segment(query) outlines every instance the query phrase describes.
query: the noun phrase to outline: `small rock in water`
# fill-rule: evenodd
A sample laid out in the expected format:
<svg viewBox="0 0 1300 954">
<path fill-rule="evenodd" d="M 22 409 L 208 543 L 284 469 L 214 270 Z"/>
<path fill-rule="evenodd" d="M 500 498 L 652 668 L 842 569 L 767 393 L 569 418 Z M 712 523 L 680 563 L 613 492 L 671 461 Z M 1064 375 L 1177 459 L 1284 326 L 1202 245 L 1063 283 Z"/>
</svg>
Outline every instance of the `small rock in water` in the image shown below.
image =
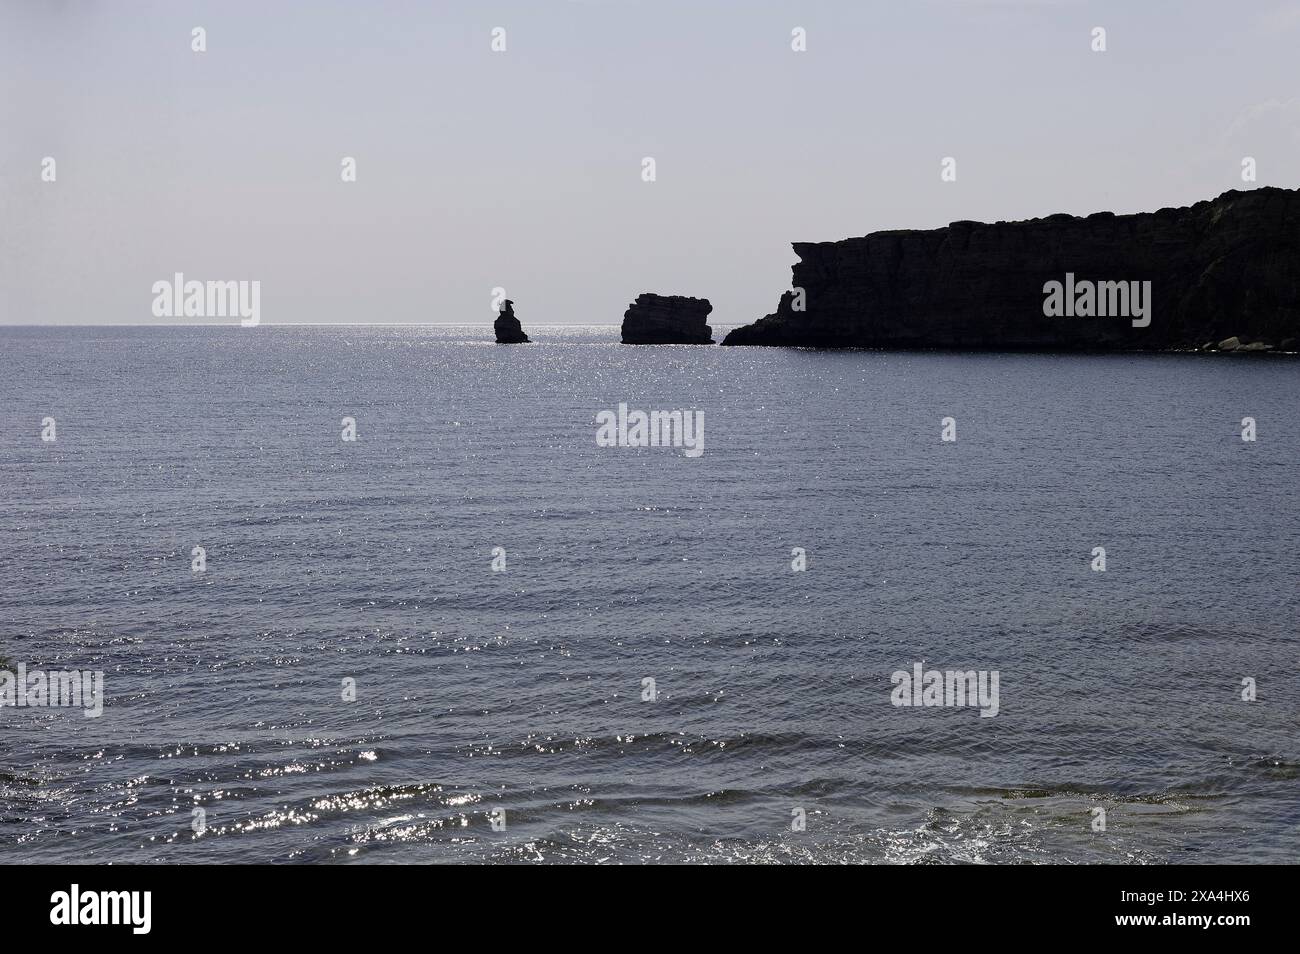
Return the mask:
<svg viewBox="0 0 1300 954">
<path fill-rule="evenodd" d="M 529 337 L 523 332 L 521 324 L 514 314 L 512 300 L 506 300 L 503 307 L 494 323 L 494 328 L 497 343 L 529 343 Z"/>
<path fill-rule="evenodd" d="M 713 344 L 712 331 L 706 321 L 713 307 L 707 299 L 682 296 L 663 296 L 652 293 L 645 293 L 638 296 L 625 313 L 621 331 L 623 343 L 638 344 Z"/>
</svg>

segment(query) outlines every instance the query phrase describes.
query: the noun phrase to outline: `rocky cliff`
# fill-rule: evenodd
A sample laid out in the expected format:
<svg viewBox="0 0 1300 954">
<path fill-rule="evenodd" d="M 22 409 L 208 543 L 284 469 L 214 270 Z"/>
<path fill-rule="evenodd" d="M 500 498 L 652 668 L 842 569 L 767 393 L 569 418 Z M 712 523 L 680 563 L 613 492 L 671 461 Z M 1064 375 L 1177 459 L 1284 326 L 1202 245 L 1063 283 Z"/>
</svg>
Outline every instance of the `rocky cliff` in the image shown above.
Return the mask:
<svg viewBox="0 0 1300 954">
<path fill-rule="evenodd" d="M 709 300 L 682 296 L 663 296 L 651 293 L 645 293 L 638 296 L 625 313 L 622 328 L 622 342 L 633 344 L 713 344 L 712 331 L 706 321 L 712 307 Z"/>
<path fill-rule="evenodd" d="M 731 332 L 722 344 L 838 347 L 1071 350 L 1215 350 L 1293 350 L 1300 335 L 1300 190 L 1261 188 L 1245 192 L 1233 191 L 1189 207 L 1126 215 L 1103 212 L 1083 217 L 1060 214 L 1034 220 L 986 224 L 964 220 L 936 230 L 883 231 L 835 242 L 794 244 L 793 290 L 783 294 L 777 312 Z"/>
<path fill-rule="evenodd" d="M 505 300 L 504 305 L 494 323 L 494 327 L 497 343 L 529 343 L 529 339 L 522 329 L 521 323 L 514 313 L 512 300 Z"/>
</svg>

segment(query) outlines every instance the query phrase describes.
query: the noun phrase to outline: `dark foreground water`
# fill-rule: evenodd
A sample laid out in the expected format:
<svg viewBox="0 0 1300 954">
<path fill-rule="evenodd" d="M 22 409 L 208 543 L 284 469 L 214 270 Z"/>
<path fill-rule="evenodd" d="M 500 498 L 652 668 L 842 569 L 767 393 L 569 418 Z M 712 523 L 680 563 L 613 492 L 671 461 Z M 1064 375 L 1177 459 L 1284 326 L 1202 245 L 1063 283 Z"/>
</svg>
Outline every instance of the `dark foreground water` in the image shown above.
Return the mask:
<svg viewBox="0 0 1300 954">
<path fill-rule="evenodd" d="M 421 861 L 1282 862 L 1300 855 L 1300 363 L 1279 358 L 974 356 L 615 345 L 617 328 L 529 328 L 540 344 L 498 348 L 481 328 L 264 328 L 0 329 L 0 668 L 104 670 L 107 704 L 97 720 L 70 709 L 0 707 L 0 861 Z M 637 409 L 703 409 L 706 453 L 596 446 L 594 416 L 622 401 Z M 999 671 L 999 710 L 893 707 L 890 674 L 924 659 L 927 667 Z M 957 419 L 957 443 L 940 442 L 942 417 Z M 1240 440 L 1242 417 L 1258 419 L 1258 442 Z M 791 572 L 791 548 L 807 548 L 807 572 Z M 342 417 L 356 418 L 359 440 L 340 441 Z M 207 571 L 191 572 L 192 547 L 206 548 Z M 56 442 L 39 440 L 44 417 L 57 419 Z M 1107 572 L 1090 569 L 1095 546 L 1107 549 Z M 506 549 L 506 572 L 492 572 L 493 547 Z M 341 701 L 343 679 L 356 680 L 356 702 Z M 1257 701 L 1242 701 L 1244 678 L 1256 679 Z M 644 678 L 656 680 L 657 701 L 642 701 Z"/>
</svg>

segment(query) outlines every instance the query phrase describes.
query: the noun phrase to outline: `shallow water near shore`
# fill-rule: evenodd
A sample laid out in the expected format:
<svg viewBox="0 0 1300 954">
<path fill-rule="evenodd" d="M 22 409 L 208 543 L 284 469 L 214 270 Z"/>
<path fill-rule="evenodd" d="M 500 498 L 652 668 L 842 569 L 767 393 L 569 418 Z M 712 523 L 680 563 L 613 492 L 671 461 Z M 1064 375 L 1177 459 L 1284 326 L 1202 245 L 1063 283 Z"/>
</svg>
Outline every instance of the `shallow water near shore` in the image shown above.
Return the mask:
<svg viewBox="0 0 1300 954">
<path fill-rule="evenodd" d="M 489 326 L 0 328 L 0 663 L 105 672 L 103 716 L 56 708 L 0 708 L 0 859 L 10 862 L 1103 862 L 1292 862 L 1300 851 L 1300 507 L 1300 362 L 1227 356 L 927 354 L 619 345 L 617 327 L 525 327 L 534 345 L 495 346 Z M 619 406 L 704 411 L 704 452 L 597 446 L 595 416 Z M 894 707 L 891 673 L 925 667 L 1000 672 L 1000 709 Z M 340 441 L 341 418 L 355 417 L 358 441 Z M 940 420 L 955 417 L 958 441 L 940 441 Z M 1258 421 L 1258 441 L 1239 439 L 1244 416 Z M 57 419 L 57 442 L 39 440 L 44 417 Z M 191 572 L 192 547 L 206 548 L 206 572 Z M 793 547 L 807 549 L 807 571 L 791 572 Z M 1095 546 L 1106 547 L 1106 573 L 1089 569 Z M 494 547 L 505 548 L 506 572 L 491 571 Z M 341 701 L 342 680 L 355 679 L 356 702 Z M 1257 701 L 1240 698 L 1246 677 L 1257 680 Z"/>
</svg>

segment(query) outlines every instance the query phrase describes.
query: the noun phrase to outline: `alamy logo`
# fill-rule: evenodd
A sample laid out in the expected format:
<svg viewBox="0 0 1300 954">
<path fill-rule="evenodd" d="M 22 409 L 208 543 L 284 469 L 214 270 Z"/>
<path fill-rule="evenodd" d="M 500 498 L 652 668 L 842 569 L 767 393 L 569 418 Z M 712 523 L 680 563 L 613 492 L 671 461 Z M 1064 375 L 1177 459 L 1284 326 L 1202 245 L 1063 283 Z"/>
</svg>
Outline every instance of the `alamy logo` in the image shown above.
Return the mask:
<svg viewBox="0 0 1300 954">
<path fill-rule="evenodd" d="M 260 323 L 260 281 L 186 281 L 182 273 L 175 273 L 171 282 L 161 279 L 152 285 L 153 296 L 152 312 L 155 317 L 181 317 L 192 318 L 239 317 L 241 327 L 253 327 Z"/>
<path fill-rule="evenodd" d="M 54 707 L 83 708 L 86 719 L 101 716 L 103 709 L 103 683 L 104 675 L 102 671 L 56 670 L 47 671 L 37 670 L 28 671 L 25 663 L 18 663 L 16 671 L 0 670 L 0 707 Z"/>
<path fill-rule="evenodd" d="M 687 411 L 654 411 L 628 410 L 626 403 L 619 403 L 617 411 L 603 410 L 596 414 L 597 425 L 596 444 L 602 447 L 682 447 L 686 457 L 697 458 L 704 452 L 704 414 L 703 410 Z"/>
<path fill-rule="evenodd" d="M 55 925 L 131 925 L 134 934 L 141 935 L 151 933 L 151 891 L 81 891 L 78 884 L 73 883 L 69 891 L 54 892 L 51 896 L 50 922 Z"/>
<path fill-rule="evenodd" d="M 900 670 L 892 673 L 891 680 L 895 688 L 891 691 L 891 703 L 897 707 L 980 707 L 980 717 L 995 717 L 999 710 L 999 671 L 954 671 L 924 670 L 924 662 L 914 663 L 912 672 Z"/>
<path fill-rule="evenodd" d="M 1094 282 L 1086 279 L 1076 282 L 1074 273 L 1067 271 L 1064 283 L 1052 279 L 1043 285 L 1044 300 L 1043 312 L 1046 317 L 1131 317 L 1133 327 L 1144 328 L 1151 324 L 1151 281 L 1116 281 Z"/>
</svg>

